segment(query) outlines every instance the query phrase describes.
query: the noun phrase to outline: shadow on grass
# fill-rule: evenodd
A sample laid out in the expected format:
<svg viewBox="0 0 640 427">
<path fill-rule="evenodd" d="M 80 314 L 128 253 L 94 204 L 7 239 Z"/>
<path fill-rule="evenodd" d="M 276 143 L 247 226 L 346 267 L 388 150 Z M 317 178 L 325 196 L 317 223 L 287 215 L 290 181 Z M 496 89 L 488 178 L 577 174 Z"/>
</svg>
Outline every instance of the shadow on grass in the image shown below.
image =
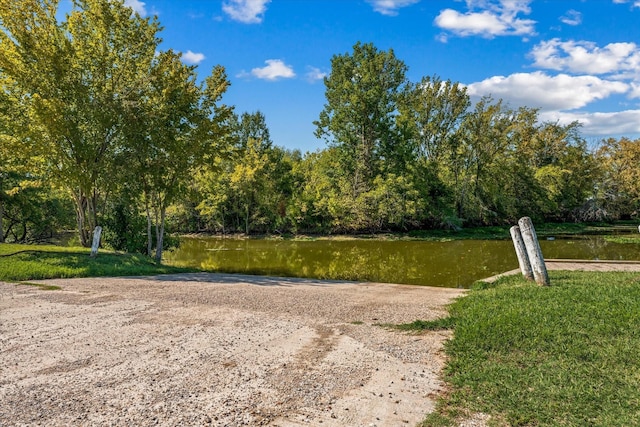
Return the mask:
<svg viewBox="0 0 640 427">
<path fill-rule="evenodd" d="M 0 258 L 0 280 L 17 282 L 42 279 L 59 278 L 84 277 L 129 276 L 149 275 L 191 272 L 195 270 L 157 264 L 154 260 L 143 255 L 131 254 L 99 253 L 97 257 L 90 257 L 89 251 L 25 250 L 8 254 Z"/>
</svg>

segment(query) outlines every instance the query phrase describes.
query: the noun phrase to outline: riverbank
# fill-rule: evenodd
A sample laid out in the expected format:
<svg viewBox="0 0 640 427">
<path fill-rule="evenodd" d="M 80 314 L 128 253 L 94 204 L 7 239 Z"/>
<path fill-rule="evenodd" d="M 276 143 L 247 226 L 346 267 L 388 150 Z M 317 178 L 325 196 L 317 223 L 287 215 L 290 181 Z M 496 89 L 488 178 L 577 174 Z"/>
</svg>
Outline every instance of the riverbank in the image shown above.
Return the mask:
<svg viewBox="0 0 640 427">
<path fill-rule="evenodd" d="M 3 363 L 0 369 L 0 425 L 132 425 L 295 426 L 308 425 L 343 426 L 362 425 L 371 426 L 414 425 L 435 408 L 435 396 L 443 389 L 439 377 L 444 361 L 441 343 L 452 335 L 444 330 L 421 335 L 403 334 L 383 328 L 380 324 L 409 322 L 419 318 L 433 319 L 446 315 L 445 306 L 465 291 L 455 289 L 379 284 L 198 273 L 150 277 L 57 279 L 36 282 L 61 289 L 48 292 L 32 287 L 0 283 L 0 301 Z"/>
<path fill-rule="evenodd" d="M 243 233 L 228 234 L 222 233 L 199 233 L 183 234 L 182 236 L 191 238 L 208 237 L 224 238 L 240 240 L 250 239 L 308 241 L 321 240 L 333 240 L 337 241 L 350 240 L 379 240 L 383 241 L 406 240 L 439 241 L 470 239 L 490 240 L 497 239 L 511 239 L 509 230 L 512 225 L 475 227 L 454 229 L 437 229 L 419 230 L 407 232 L 383 232 L 372 234 L 368 233 L 352 234 L 266 234 L 247 235 Z M 544 238 L 562 236 L 638 233 L 638 221 L 619 221 L 614 223 L 547 223 L 535 224 L 537 235 Z"/>
<path fill-rule="evenodd" d="M 450 306 L 448 318 L 437 323 L 454 329 L 453 337 L 445 346 L 449 358 L 444 379 L 449 386 L 436 411 L 421 425 L 427 427 L 458 426 L 457 420 L 473 414 L 481 414 L 495 425 L 578 426 L 590 425 L 615 426 L 640 425 L 637 403 L 640 398 L 640 367 L 637 362 L 640 345 L 637 332 L 640 328 L 640 275 L 636 264 L 632 272 L 550 270 L 551 286 L 540 287 L 516 274 L 504 277 L 492 284 L 485 284 L 476 288 Z M 585 263 L 580 268 L 602 268 L 598 263 Z M 631 264 L 617 263 L 608 267 L 629 268 Z"/>
</svg>

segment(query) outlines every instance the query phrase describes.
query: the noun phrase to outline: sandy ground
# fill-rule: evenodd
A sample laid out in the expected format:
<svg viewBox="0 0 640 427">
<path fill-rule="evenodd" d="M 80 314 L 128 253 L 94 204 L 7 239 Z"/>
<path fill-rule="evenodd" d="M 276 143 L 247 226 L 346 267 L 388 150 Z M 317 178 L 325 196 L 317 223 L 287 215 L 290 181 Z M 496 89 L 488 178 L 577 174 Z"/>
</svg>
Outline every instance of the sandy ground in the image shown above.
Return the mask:
<svg viewBox="0 0 640 427">
<path fill-rule="evenodd" d="M 393 426 L 414 425 L 434 408 L 434 395 L 443 387 L 438 377 L 443 365 L 442 345 L 448 334 L 441 332 L 416 335 L 387 330 L 378 324 L 411 322 L 417 319 L 432 319 L 445 314 L 444 307 L 464 290 L 369 283 L 334 282 L 207 274 L 191 274 L 140 278 L 81 279 L 44 281 L 63 287 L 59 291 L 44 291 L 34 287 L 0 283 L 0 425 L 85 426 L 165 425 L 176 426 Z"/>
</svg>

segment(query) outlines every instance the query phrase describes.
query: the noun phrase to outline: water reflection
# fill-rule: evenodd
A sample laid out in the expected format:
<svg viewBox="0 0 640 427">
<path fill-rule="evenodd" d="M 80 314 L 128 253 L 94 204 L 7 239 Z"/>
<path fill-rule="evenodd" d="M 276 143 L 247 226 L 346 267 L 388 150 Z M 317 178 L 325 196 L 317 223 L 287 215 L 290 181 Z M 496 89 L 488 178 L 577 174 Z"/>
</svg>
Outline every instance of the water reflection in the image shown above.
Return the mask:
<svg viewBox="0 0 640 427">
<path fill-rule="evenodd" d="M 324 279 L 385 282 L 450 287 L 468 287 L 476 280 L 517 268 L 517 260 L 510 240 L 463 240 L 447 242 L 356 240 L 338 241 L 325 240 L 313 241 L 244 240 L 213 238 L 183 238 L 179 249 L 166 254 L 166 262 L 176 265 L 195 267 L 210 271 Z M 607 243 L 601 236 L 589 236 L 584 238 L 568 240 L 542 241 L 541 246 L 545 258 L 602 259 L 623 259 L 640 260 L 640 245 Z"/>
</svg>

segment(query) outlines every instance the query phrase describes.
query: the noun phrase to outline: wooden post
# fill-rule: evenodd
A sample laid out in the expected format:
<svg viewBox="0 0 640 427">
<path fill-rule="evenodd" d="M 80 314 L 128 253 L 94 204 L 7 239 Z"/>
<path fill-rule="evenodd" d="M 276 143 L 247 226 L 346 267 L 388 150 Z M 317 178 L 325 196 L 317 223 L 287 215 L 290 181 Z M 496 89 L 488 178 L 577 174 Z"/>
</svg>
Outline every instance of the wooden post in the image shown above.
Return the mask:
<svg viewBox="0 0 640 427">
<path fill-rule="evenodd" d="M 93 236 L 93 240 L 91 250 L 91 257 L 93 257 L 97 256 L 101 236 L 102 228 L 101 226 L 96 226 L 94 230 Z"/>
<path fill-rule="evenodd" d="M 536 283 L 542 286 L 549 286 L 549 278 L 544 260 L 532 221 L 529 217 L 523 217 L 518 222 L 521 233 L 526 249 Z"/>
<path fill-rule="evenodd" d="M 519 265 L 522 275 L 528 280 L 534 281 L 534 277 L 531 265 L 523 239 L 520 230 L 519 226 L 514 226 L 510 228 L 510 232 L 515 249 L 518 260 Z"/>
</svg>

